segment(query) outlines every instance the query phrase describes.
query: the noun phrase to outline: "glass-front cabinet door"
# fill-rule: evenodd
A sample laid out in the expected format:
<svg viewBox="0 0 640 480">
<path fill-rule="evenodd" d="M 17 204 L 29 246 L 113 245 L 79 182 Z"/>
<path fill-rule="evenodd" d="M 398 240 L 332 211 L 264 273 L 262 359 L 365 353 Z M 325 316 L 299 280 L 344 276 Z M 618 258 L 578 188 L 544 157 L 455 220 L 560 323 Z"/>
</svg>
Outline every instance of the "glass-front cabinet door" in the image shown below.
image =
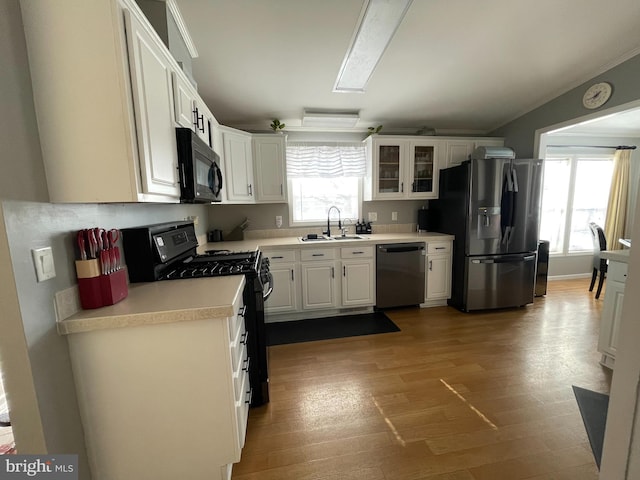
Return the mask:
<svg viewBox="0 0 640 480">
<path fill-rule="evenodd" d="M 437 161 L 437 143 L 430 140 L 416 140 L 410 142 L 410 146 L 408 150 L 410 166 L 410 188 L 408 191 L 409 197 L 418 198 L 437 198 L 438 184 L 439 179 Z"/>
<path fill-rule="evenodd" d="M 374 179 L 376 187 L 376 198 L 403 198 L 405 195 L 404 173 L 405 169 L 403 164 L 405 155 L 406 146 L 404 142 L 392 139 L 377 139 L 374 144 L 375 165 L 377 178 Z"/>
<path fill-rule="evenodd" d="M 424 199 L 437 198 L 439 177 L 438 172 L 438 159 L 440 142 L 436 139 L 410 136 L 379 136 L 375 135 L 367 139 L 367 151 L 370 156 L 372 169 L 368 171 L 373 174 L 367 177 L 369 187 L 365 187 L 364 200 Z"/>
</svg>

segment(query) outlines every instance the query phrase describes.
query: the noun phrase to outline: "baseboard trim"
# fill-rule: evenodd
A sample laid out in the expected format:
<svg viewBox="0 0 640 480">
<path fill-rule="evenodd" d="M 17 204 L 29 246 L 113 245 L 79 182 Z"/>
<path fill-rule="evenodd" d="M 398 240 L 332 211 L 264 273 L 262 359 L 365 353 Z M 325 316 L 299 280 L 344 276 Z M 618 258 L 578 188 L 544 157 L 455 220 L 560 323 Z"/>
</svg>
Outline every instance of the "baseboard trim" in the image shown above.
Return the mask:
<svg viewBox="0 0 640 480">
<path fill-rule="evenodd" d="M 581 273 L 579 274 L 557 275 L 548 277 L 548 281 L 562 280 L 577 279 L 587 278 L 591 278 L 591 273 Z"/>
</svg>

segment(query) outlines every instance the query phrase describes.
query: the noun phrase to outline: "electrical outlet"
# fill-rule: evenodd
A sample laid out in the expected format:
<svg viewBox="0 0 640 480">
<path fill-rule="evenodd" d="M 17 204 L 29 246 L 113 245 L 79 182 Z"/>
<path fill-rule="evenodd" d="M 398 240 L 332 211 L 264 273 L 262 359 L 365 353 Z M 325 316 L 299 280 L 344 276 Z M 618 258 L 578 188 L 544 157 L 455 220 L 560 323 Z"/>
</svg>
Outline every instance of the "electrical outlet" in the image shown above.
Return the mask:
<svg viewBox="0 0 640 480">
<path fill-rule="evenodd" d="M 398 220 L 397 216 L 397 212 L 392 212 L 391 217 L 392 221 L 396 221 Z"/>
<path fill-rule="evenodd" d="M 368 221 L 377 221 L 377 212 L 369 212 L 368 215 Z"/>
<path fill-rule="evenodd" d="M 32 249 L 32 255 L 36 270 L 37 279 L 38 283 L 47 280 L 56 276 L 54 261 L 51 247 L 44 247 L 46 248 Z"/>
<path fill-rule="evenodd" d="M 281 228 L 282 227 L 282 223 L 283 219 L 281 215 L 280 217 L 279 215 L 275 217 L 275 224 L 277 228 Z"/>
</svg>

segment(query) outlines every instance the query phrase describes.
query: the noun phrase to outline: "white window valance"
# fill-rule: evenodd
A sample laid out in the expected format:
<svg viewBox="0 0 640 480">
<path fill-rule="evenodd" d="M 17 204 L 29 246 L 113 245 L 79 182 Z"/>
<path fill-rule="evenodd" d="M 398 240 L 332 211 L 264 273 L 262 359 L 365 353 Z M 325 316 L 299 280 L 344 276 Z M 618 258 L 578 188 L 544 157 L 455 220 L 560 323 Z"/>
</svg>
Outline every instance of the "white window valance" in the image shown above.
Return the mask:
<svg viewBox="0 0 640 480">
<path fill-rule="evenodd" d="M 288 142 L 286 152 L 287 174 L 289 178 L 306 178 L 313 177 L 326 178 L 349 177 L 365 177 L 365 146 L 360 143 L 342 143 L 330 145 L 310 142 Z"/>
</svg>

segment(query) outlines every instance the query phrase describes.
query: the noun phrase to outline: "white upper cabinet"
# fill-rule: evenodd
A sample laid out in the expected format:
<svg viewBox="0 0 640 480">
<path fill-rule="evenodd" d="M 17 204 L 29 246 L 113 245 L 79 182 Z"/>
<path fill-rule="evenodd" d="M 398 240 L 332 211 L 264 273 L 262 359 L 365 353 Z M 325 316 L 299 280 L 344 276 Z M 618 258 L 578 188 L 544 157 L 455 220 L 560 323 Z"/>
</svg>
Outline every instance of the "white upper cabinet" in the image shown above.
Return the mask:
<svg viewBox="0 0 640 480">
<path fill-rule="evenodd" d="M 252 136 L 253 148 L 253 156 L 255 171 L 256 193 L 256 201 L 263 203 L 287 202 L 286 181 L 285 148 L 286 138 L 284 135 L 276 134 L 255 134 Z"/>
<path fill-rule="evenodd" d="M 196 131 L 196 127 L 201 123 L 197 120 L 196 113 L 196 103 L 198 95 L 194 88 L 188 80 L 186 76 L 180 72 L 173 72 L 173 79 L 175 122 L 182 127 Z"/>
<path fill-rule="evenodd" d="M 174 197 L 180 197 L 180 189 L 178 181 L 177 151 L 175 129 L 173 120 L 174 104 L 172 92 L 172 68 L 166 54 L 154 40 L 143 23 L 125 9 L 127 40 L 131 69 L 131 78 L 133 89 L 134 106 L 137 118 L 136 126 L 143 192 Z"/>
<path fill-rule="evenodd" d="M 464 161 L 469 159 L 475 148 L 482 146 L 504 146 L 504 139 L 496 137 L 488 137 L 486 138 L 452 138 L 444 140 L 444 147 L 442 151 L 443 157 L 440 162 L 442 168 L 447 168 L 459 165 Z"/>
<path fill-rule="evenodd" d="M 437 198 L 438 176 L 438 153 L 440 146 L 440 141 L 430 138 L 419 137 L 385 136 L 374 135 L 367 138 L 366 142 L 367 150 L 367 177 L 365 181 L 365 200 L 402 199 L 420 199 Z"/>
<path fill-rule="evenodd" d="M 253 134 L 224 126 L 218 126 L 216 121 L 216 129 L 221 133 L 223 148 L 226 200 L 230 203 L 283 203 L 287 201 L 286 167 L 285 160 L 286 136 L 277 134 Z M 222 153 L 214 146 L 217 153 Z"/>
<path fill-rule="evenodd" d="M 232 128 L 221 126 L 220 130 L 222 134 L 225 178 L 227 201 L 234 203 L 255 203 L 255 189 L 253 171 L 252 142 L 252 138 L 251 134 Z"/>
<path fill-rule="evenodd" d="M 50 198 L 54 202 L 178 202 L 180 194 L 177 178 L 177 153 L 176 149 L 172 75 L 179 67 L 133 0 L 97 0 L 90 2 L 83 0 L 23 0 L 21 6 L 29 58 L 37 120 Z"/>
</svg>

